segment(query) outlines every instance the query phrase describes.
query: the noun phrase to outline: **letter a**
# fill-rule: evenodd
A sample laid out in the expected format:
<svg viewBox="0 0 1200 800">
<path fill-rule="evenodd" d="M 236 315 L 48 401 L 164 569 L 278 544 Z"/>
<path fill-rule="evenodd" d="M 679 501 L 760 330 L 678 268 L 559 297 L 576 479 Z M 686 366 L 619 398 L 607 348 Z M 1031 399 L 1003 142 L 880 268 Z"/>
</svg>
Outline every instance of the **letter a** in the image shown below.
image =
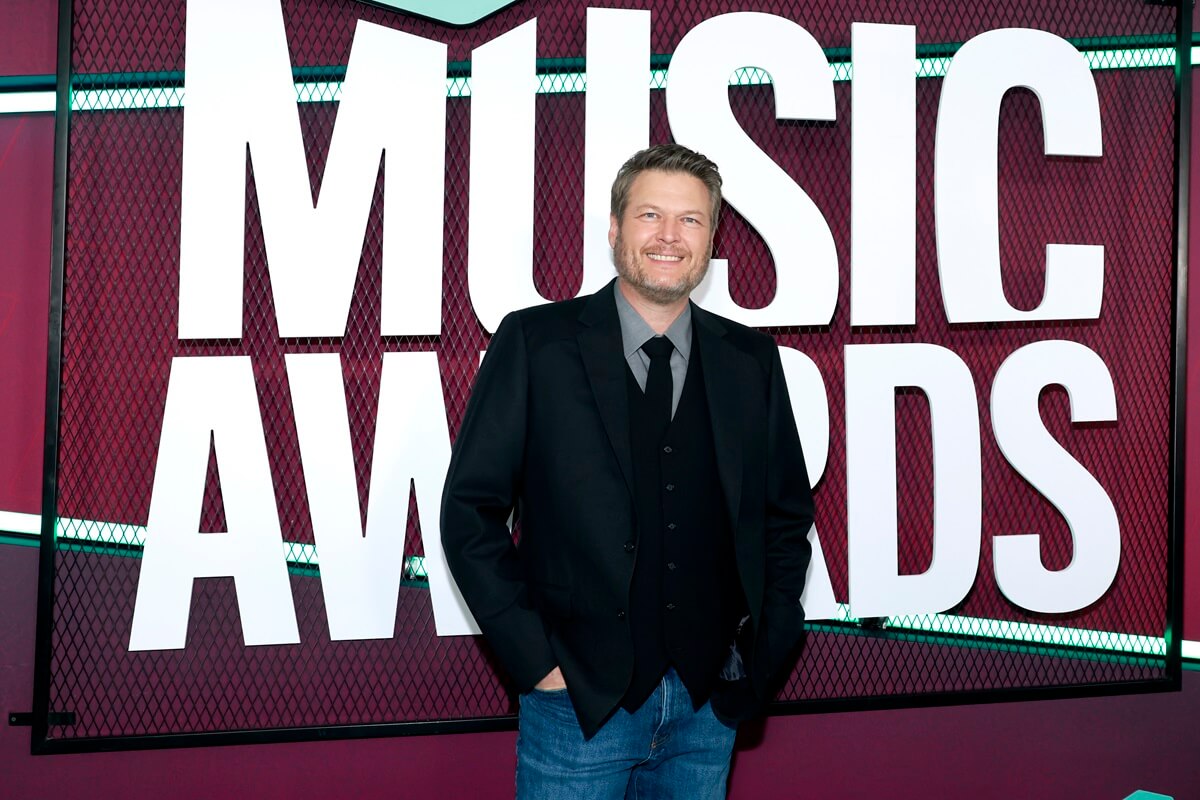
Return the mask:
<svg viewBox="0 0 1200 800">
<path fill-rule="evenodd" d="M 299 637 L 250 359 L 240 357 L 177 357 L 173 359 L 148 518 L 146 538 L 133 617 L 130 651 L 184 648 L 194 578 L 233 576 L 246 645 L 298 643 Z M 199 532 L 211 437 L 217 453 L 228 532 L 204 534 Z"/>
</svg>

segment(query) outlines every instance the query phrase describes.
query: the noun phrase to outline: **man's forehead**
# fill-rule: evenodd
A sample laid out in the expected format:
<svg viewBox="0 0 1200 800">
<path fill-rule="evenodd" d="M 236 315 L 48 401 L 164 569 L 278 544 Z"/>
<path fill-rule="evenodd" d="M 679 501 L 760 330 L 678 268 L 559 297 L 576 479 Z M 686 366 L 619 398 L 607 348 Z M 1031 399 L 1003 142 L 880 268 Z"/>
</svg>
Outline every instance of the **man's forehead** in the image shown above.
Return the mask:
<svg viewBox="0 0 1200 800">
<path fill-rule="evenodd" d="M 711 196 L 708 188 L 702 180 L 686 172 L 651 169 L 643 171 L 636 176 L 630 187 L 630 205 L 643 206 L 653 206 L 665 204 L 680 205 L 694 204 L 697 208 L 684 210 L 707 211 L 711 201 Z"/>
</svg>

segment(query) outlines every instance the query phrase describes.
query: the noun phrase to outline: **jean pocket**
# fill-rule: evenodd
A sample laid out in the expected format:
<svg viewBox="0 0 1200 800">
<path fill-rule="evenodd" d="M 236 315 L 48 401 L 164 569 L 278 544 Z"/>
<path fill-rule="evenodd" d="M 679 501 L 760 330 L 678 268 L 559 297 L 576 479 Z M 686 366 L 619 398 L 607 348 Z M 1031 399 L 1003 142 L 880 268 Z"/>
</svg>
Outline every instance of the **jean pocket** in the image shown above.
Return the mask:
<svg viewBox="0 0 1200 800">
<path fill-rule="evenodd" d="M 565 726 L 571 730 L 577 730 L 578 724 L 573 704 L 566 689 L 540 690 L 536 688 L 520 697 L 520 712 L 523 726 L 527 727 L 534 719 L 552 723 L 556 726 Z"/>
</svg>

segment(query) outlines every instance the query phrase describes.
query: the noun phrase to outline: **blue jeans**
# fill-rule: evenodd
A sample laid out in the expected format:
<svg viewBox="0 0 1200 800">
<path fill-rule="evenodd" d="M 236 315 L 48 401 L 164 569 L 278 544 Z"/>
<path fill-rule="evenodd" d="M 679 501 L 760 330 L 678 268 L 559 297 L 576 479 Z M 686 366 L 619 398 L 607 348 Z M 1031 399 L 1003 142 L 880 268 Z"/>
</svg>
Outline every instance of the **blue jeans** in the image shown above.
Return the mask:
<svg viewBox="0 0 1200 800">
<path fill-rule="evenodd" d="M 717 720 L 708 703 L 694 711 L 688 693 L 672 668 L 647 700 L 634 714 L 619 708 L 592 739 L 585 741 L 567 691 L 534 691 L 521 697 L 516 782 L 518 800 L 666 799 L 711 800 L 724 799 L 736 729 Z"/>
</svg>

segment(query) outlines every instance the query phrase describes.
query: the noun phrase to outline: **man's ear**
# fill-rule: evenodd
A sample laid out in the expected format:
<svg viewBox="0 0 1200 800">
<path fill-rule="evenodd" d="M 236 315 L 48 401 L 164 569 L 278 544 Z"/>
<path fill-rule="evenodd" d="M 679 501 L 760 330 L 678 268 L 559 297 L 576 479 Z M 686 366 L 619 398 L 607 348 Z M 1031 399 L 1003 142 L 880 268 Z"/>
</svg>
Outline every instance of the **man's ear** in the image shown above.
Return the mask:
<svg viewBox="0 0 1200 800">
<path fill-rule="evenodd" d="M 615 243 L 619 228 L 619 224 L 615 215 L 610 214 L 610 226 L 608 236 L 608 240 L 610 247 L 615 248 Z"/>
</svg>

